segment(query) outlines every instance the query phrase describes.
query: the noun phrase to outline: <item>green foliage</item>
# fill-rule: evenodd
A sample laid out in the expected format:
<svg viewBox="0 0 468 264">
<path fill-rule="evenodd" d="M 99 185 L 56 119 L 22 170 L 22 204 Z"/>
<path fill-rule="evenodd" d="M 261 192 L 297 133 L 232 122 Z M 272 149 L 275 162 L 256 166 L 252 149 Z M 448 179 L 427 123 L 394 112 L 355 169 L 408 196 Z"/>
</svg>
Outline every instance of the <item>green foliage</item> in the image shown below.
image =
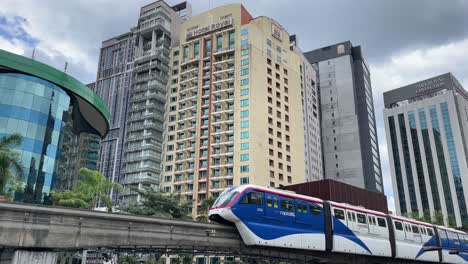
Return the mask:
<svg viewBox="0 0 468 264">
<path fill-rule="evenodd" d="M 98 171 L 90 170 L 86 168 L 79 169 L 80 179 L 77 185 L 76 191 L 81 193 L 88 197 L 89 208 L 92 209 L 96 208 L 98 202 L 101 200 L 105 203 L 108 208 L 108 210 L 112 210 L 112 203 L 110 199 L 107 199 L 112 188 L 120 190 L 122 187 L 118 184 L 114 183 L 106 178 L 103 174 Z"/>
<path fill-rule="evenodd" d="M 208 216 L 208 211 L 213 205 L 216 200 L 216 198 L 214 197 L 210 197 L 204 200 L 203 200 L 199 208 L 199 213 L 200 215 L 195 219 L 199 222 L 205 222 L 205 223 L 209 222 Z"/>
<path fill-rule="evenodd" d="M 190 219 L 189 212 L 189 205 L 181 202 L 181 198 L 180 195 L 172 194 L 165 194 L 158 191 L 148 188 L 144 188 L 146 189 L 138 190 L 138 192 L 142 198 L 140 203 L 135 203 L 118 207 L 120 211 L 121 210 L 127 212 L 131 214 L 147 216 L 159 217 L 163 218 L 186 219 Z"/>
<path fill-rule="evenodd" d="M 21 159 L 20 154 L 11 148 L 21 145 L 23 138 L 19 133 L 15 133 L 8 136 L 5 136 L 0 139 L 0 195 L 5 195 L 10 198 L 12 197 L 14 191 L 22 190 L 22 185 L 18 185 L 17 183 L 20 182 L 19 178 L 14 174 L 12 168 L 19 175 L 17 176 L 22 176 L 23 172 L 23 168 Z"/>
<path fill-rule="evenodd" d="M 148 264 L 164 264 L 166 263 L 164 259 L 157 258 L 152 256 L 153 257 L 150 257 L 143 263 Z"/>
<path fill-rule="evenodd" d="M 122 256 L 118 258 L 118 264 L 138 264 L 139 262 L 136 257 L 132 256 L 128 256 L 128 255 L 126 256 Z"/>
<path fill-rule="evenodd" d="M 63 206 L 64 207 L 77 208 L 81 208 L 88 209 L 89 207 L 89 198 L 85 195 L 82 193 L 74 191 L 67 190 L 63 192 L 53 192 L 51 193 L 52 201 L 53 205 Z"/>
<path fill-rule="evenodd" d="M 434 214 L 434 219 L 433 223 L 439 225 L 444 225 L 444 216 L 442 211 L 440 210 L 436 210 Z"/>
<path fill-rule="evenodd" d="M 100 172 L 83 168 L 79 170 L 80 175 L 80 179 L 77 184 L 76 188 L 72 191 L 68 190 L 61 192 L 51 192 L 52 200 L 52 204 L 55 205 L 74 208 L 79 208 L 94 209 L 100 199 L 106 206 L 108 211 L 112 213 L 112 202 L 109 196 L 109 193 L 112 188 L 121 189 L 121 186 L 112 182 L 104 177 Z"/>
</svg>

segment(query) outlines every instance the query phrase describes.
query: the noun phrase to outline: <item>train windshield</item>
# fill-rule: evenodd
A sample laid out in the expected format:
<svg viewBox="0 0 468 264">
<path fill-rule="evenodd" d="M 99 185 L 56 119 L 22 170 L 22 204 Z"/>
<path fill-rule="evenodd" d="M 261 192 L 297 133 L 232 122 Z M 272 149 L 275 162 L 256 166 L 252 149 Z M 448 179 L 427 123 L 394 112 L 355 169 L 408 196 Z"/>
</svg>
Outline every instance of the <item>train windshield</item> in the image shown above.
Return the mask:
<svg viewBox="0 0 468 264">
<path fill-rule="evenodd" d="M 220 195 L 213 205 L 213 208 L 219 207 L 226 206 L 234 199 L 239 192 L 235 191 L 233 192 L 226 192 Z"/>
</svg>

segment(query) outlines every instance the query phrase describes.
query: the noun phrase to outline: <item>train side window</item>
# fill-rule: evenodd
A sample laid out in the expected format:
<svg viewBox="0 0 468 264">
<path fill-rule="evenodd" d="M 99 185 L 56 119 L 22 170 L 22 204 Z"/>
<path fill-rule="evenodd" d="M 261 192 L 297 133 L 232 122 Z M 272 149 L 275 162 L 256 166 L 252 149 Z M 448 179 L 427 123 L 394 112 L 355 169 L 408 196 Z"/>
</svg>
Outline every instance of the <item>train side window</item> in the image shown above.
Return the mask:
<svg viewBox="0 0 468 264">
<path fill-rule="evenodd" d="M 352 215 L 352 213 L 348 211 L 347 213 L 348 221 L 354 221 Z"/>
<path fill-rule="evenodd" d="M 380 227 L 384 227 L 388 226 L 386 224 L 386 220 L 383 218 L 377 218 L 378 224 Z"/>
<path fill-rule="evenodd" d="M 304 205 L 301 203 L 297 203 L 297 211 L 298 213 L 302 213 L 303 211 L 302 206 Z"/>
<path fill-rule="evenodd" d="M 427 235 L 426 229 L 424 227 L 420 227 L 420 230 L 421 234 L 426 235 Z"/>
<path fill-rule="evenodd" d="M 272 201 L 272 197 L 271 196 L 267 196 L 267 205 L 268 207 L 272 207 L 273 203 Z"/>
<path fill-rule="evenodd" d="M 278 198 L 274 197 L 273 200 L 273 206 L 274 208 L 278 208 Z"/>
<path fill-rule="evenodd" d="M 429 228 L 426 228 L 427 233 L 429 236 L 433 236 L 434 234 L 433 230 Z"/>
<path fill-rule="evenodd" d="M 403 226 L 401 222 L 396 221 L 394 222 L 395 224 L 395 228 L 398 230 L 403 231 Z"/>
<path fill-rule="evenodd" d="M 322 214 L 322 210 L 320 206 L 316 205 L 310 205 L 310 210 L 312 215 L 315 215 L 320 216 Z"/>
<path fill-rule="evenodd" d="M 252 204 L 261 205 L 262 203 L 262 194 L 255 192 L 251 192 L 244 196 L 240 202 L 242 204 Z"/>
<path fill-rule="evenodd" d="M 289 200 L 282 199 L 281 202 L 281 209 L 284 210 L 290 211 L 294 211 L 294 208 L 293 201 Z"/>
<path fill-rule="evenodd" d="M 308 206 L 306 204 L 302 204 L 303 208 L 303 213 L 308 213 Z"/>
<path fill-rule="evenodd" d="M 343 210 L 338 209 L 334 209 L 334 213 L 335 217 L 341 220 L 345 220 L 345 215 Z"/>
<path fill-rule="evenodd" d="M 419 234 L 419 230 L 418 226 L 414 225 L 412 225 L 412 232 L 418 234 Z"/>
<path fill-rule="evenodd" d="M 366 224 L 367 223 L 365 215 L 361 214 L 358 213 L 357 215 L 357 219 L 358 223 L 362 224 Z"/>
</svg>

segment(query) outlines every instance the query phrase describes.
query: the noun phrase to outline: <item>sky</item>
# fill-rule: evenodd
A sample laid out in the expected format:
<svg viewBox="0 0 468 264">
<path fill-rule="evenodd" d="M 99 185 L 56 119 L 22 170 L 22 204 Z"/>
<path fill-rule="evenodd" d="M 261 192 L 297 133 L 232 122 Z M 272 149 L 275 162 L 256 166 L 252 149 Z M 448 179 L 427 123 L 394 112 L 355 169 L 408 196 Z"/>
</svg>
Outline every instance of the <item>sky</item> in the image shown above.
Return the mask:
<svg viewBox="0 0 468 264">
<path fill-rule="evenodd" d="M 468 1 L 458 0 L 396 0 L 390 1 L 376 0 L 244 0 L 235 2 L 241 2 L 253 16 L 268 16 L 276 20 L 290 33 L 298 35 L 299 45 L 304 52 L 348 40 L 356 46 L 360 44 L 370 68 L 385 189 L 390 209 L 394 210 L 394 203 L 385 133 L 382 121 L 383 101 L 382 92 L 451 71 L 464 87 L 468 88 Z M 3 0 L 0 9 L 0 48 L 22 55 L 30 57 L 35 47 L 35 59 L 60 69 L 68 62 L 68 73 L 84 83 L 89 83 L 95 80 L 100 48 L 102 41 L 126 32 L 132 27 L 136 25 L 140 7 L 154 1 L 148 0 L 83 0 L 79 1 L 47 0 Z M 191 0 L 194 15 L 214 7 L 233 2 L 224 0 Z M 168 0 L 168 4 L 176 4 L 181 1 Z"/>
</svg>

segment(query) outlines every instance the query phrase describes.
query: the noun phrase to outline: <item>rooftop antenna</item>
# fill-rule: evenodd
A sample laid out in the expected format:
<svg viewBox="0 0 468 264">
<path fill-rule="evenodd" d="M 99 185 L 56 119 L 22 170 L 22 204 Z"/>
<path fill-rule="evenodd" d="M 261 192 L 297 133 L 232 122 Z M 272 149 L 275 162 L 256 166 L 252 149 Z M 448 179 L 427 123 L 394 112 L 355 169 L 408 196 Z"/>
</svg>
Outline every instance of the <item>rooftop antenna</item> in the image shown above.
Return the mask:
<svg viewBox="0 0 468 264">
<path fill-rule="evenodd" d="M 68 62 L 65 62 L 64 71 L 66 74 L 68 66 Z"/>
<path fill-rule="evenodd" d="M 35 48 L 34 46 L 32 53 L 32 57 L 31 57 L 33 61 L 35 58 Z"/>
</svg>

